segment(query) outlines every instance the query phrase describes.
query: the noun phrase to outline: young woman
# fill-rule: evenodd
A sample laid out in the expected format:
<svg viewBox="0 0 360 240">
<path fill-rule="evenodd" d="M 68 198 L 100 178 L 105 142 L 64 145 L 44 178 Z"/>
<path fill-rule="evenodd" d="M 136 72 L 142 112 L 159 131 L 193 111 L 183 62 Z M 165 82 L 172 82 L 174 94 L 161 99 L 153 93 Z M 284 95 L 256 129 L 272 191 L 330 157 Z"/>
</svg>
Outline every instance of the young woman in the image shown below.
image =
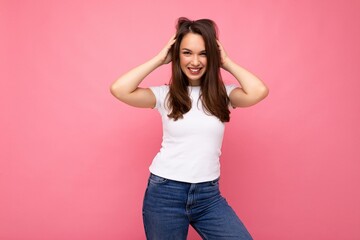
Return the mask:
<svg viewBox="0 0 360 240">
<path fill-rule="evenodd" d="M 147 239 L 165 240 L 176 239 L 186 239 L 189 225 L 193 226 L 203 239 L 252 239 L 245 227 L 236 214 L 221 195 L 219 189 L 220 165 L 219 160 L 224 130 L 224 123 L 230 120 L 230 108 L 243 107 L 249 107 L 259 102 L 267 96 L 268 90 L 264 83 L 251 73 L 238 65 L 231 60 L 218 40 L 216 24 L 211 20 L 207 19 L 192 21 L 185 18 L 179 18 L 176 28 L 177 32 L 157 55 L 150 60 L 124 74 L 111 85 L 111 92 L 117 99 L 131 106 L 145 108 L 156 108 L 161 115 L 163 126 L 163 141 L 160 150 L 153 160 L 150 169 L 150 174 L 143 204 L 143 220 Z M 172 75 L 169 85 L 146 88 L 140 88 L 139 85 L 145 77 L 157 68 L 172 61 Z M 220 72 L 221 67 L 232 74 L 242 86 L 224 85 Z"/>
</svg>

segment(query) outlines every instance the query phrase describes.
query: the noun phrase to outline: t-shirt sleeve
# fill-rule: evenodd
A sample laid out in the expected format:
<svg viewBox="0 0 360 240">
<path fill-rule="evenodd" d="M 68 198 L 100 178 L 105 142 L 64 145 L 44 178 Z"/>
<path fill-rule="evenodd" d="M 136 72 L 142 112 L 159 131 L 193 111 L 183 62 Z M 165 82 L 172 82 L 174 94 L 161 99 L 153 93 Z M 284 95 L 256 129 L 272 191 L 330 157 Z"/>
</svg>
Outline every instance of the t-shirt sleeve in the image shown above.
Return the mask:
<svg viewBox="0 0 360 240">
<path fill-rule="evenodd" d="M 234 89 L 238 87 L 239 86 L 237 86 L 234 84 L 227 84 L 229 85 L 225 85 L 226 91 L 228 96 L 230 96 L 230 94 Z M 230 102 L 229 103 L 229 109 L 234 109 L 236 108 L 232 106 Z"/>
<path fill-rule="evenodd" d="M 227 84 L 229 85 L 225 85 L 226 91 L 228 96 L 230 96 L 230 94 L 232 91 L 233 90 L 238 87 L 234 84 Z"/>
<path fill-rule="evenodd" d="M 168 86 L 167 85 L 163 85 L 161 86 L 155 86 L 149 87 L 151 91 L 152 91 L 155 96 L 156 100 L 156 104 L 154 108 L 157 109 L 163 107 L 164 103 L 168 90 Z"/>
</svg>

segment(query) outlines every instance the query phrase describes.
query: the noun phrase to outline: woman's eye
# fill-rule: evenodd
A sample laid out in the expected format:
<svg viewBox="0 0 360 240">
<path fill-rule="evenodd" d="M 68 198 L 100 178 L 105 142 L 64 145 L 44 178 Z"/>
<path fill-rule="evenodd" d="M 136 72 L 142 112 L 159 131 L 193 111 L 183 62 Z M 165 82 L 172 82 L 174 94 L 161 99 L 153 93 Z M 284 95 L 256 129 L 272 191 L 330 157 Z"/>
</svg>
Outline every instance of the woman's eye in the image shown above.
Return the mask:
<svg viewBox="0 0 360 240">
<path fill-rule="evenodd" d="M 206 53 L 204 52 L 202 53 L 201 54 L 201 55 L 206 56 Z"/>
<path fill-rule="evenodd" d="M 191 53 L 189 52 L 183 52 L 184 55 L 189 55 Z"/>
</svg>

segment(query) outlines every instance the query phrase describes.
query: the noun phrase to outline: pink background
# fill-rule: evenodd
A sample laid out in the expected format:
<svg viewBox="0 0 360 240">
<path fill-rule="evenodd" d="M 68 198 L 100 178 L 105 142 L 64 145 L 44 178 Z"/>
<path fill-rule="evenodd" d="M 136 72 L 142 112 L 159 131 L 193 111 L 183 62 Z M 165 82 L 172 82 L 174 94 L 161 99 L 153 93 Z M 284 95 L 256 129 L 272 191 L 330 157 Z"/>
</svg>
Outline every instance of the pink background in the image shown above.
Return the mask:
<svg viewBox="0 0 360 240">
<path fill-rule="evenodd" d="M 210 18 L 216 21 L 220 29 L 220 39 L 232 59 L 260 76 L 270 88 L 270 94 L 266 100 L 251 108 L 234 110 L 225 134 L 222 159 L 222 192 L 241 218 L 255 239 L 260 240 L 351 240 L 360 239 L 360 93 L 360 25 L 360 1 L 200 1 L 56 1 L 1 1 L 0 5 L 0 61 L 1 65 L 0 124 L 0 240 L 43 240 L 144 239 L 141 211 L 142 201 L 148 175 L 148 167 L 161 144 L 161 124 L 158 112 L 148 109 L 136 109 L 126 106 L 110 95 L 109 86 L 120 74 L 156 55 L 173 33 L 176 19 L 182 15 L 193 19 Z M 169 65 L 153 72 L 144 82 L 143 86 L 163 84 L 169 80 Z M 226 82 L 235 83 L 234 78 L 224 72 Z M 191 229 L 188 239 L 200 239 Z"/>
</svg>

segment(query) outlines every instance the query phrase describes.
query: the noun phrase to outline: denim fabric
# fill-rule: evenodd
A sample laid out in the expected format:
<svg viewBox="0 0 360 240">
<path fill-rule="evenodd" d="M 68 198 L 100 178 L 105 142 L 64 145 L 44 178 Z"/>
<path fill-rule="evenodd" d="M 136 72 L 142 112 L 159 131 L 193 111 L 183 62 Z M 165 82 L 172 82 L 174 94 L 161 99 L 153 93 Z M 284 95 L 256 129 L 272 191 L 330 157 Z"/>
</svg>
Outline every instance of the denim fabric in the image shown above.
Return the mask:
<svg viewBox="0 0 360 240">
<path fill-rule="evenodd" d="M 236 239 L 247 240 L 252 238 L 242 222 L 227 202 L 221 195 L 219 189 L 219 179 L 209 182 L 193 184 L 169 180 L 152 174 L 150 174 L 143 204 L 143 219 L 146 236 L 148 240 L 185 240 L 187 236 L 189 224 L 195 229 L 203 239 L 210 240 L 225 240 Z"/>
</svg>

